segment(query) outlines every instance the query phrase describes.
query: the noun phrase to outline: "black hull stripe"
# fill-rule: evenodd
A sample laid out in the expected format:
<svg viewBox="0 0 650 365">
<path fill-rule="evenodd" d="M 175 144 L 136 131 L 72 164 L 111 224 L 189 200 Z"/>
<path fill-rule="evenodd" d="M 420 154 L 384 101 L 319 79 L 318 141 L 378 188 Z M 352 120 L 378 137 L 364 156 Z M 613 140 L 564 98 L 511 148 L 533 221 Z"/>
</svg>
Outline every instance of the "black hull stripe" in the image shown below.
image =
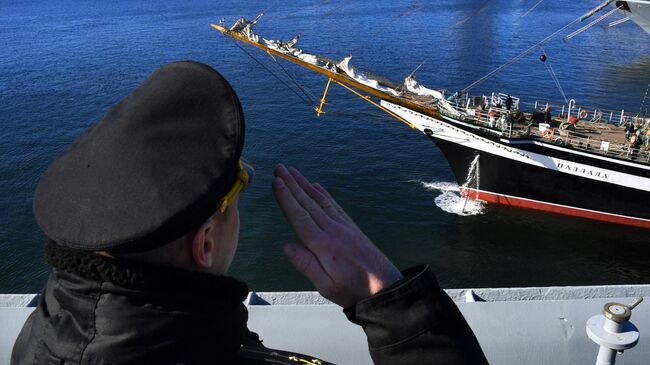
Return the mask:
<svg viewBox="0 0 650 365">
<path fill-rule="evenodd" d="M 447 159 L 459 185 L 464 183 L 470 164 L 477 154 L 481 156 L 479 160 L 480 170 L 480 190 L 538 201 L 596 211 L 645 219 L 650 219 L 650 210 L 646 204 L 650 199 L 650 192 L 567 174 L 554 170 L 531 165 L 487 152 L 480 151 L 438 138 L 430 137 L 440 148 Z"/>
</svg>

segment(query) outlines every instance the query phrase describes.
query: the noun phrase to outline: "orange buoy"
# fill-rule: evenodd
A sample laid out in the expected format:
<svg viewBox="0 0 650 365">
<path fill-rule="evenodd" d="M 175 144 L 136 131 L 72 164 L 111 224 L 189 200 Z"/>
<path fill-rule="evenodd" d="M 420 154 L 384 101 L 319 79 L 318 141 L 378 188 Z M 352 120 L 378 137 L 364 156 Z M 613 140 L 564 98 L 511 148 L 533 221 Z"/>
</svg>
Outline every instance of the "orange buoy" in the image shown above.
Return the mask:
<svg viewBox="0 0 650 365">
<path fill-rule="evenodd" d="M 554 133 L 553 129 L 549 129 L 551 128 L 544 130 L 543 135 L 543 137 L 550 140 L 553 137 Z"/>
</svg>

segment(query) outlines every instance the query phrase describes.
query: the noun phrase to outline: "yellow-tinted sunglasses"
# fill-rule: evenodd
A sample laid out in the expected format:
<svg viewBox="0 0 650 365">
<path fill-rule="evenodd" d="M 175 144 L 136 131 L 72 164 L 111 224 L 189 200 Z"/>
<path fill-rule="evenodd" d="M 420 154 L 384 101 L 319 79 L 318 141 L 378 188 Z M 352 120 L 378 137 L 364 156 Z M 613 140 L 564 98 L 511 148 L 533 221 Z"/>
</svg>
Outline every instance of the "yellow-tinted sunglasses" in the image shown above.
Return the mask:
<svg viewBox="0 0 650 365">
<path fill-rule="evenodd" d="M 238 195 L 244 189 L 251 184 L 254 176 L 254 170 L 253 166 L 248 163 L 243 159 L 240 159 L 238 165 L 237 178 L 234 184 L 230 190 L 220 201 L 218 205 L 218 210 L 223 214 L 227 208 Z"/>
</svg>

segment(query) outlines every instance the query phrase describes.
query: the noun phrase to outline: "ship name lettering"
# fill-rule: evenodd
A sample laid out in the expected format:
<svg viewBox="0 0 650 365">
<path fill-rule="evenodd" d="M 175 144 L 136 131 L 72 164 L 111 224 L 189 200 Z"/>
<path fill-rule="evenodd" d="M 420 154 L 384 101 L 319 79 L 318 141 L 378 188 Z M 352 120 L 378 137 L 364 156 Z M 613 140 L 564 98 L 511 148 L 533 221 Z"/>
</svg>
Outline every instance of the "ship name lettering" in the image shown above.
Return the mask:
<svg viewBox="0 0 650 365">
<path fill-rule="evenodd" d="M 604 172 L 596 171 L 582 167 L 583 168 L 576 166 L 572 166 L 568 164 L 562 163 L 558 163 L 557 166 L 558 170 L 564 170 L 584 175 L 597 177 L 595 178 L 609 179 L 608 174 Z"/>
</svg>

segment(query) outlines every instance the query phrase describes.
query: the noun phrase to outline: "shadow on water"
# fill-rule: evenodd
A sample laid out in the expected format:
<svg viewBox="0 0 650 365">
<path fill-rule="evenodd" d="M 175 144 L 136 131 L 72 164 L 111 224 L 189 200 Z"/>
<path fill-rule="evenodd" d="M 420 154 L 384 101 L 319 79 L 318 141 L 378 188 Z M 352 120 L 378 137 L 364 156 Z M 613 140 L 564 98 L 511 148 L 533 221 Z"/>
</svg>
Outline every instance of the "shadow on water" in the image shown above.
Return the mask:
<svg viewBox="0 0 650 365">
<path fill-rule="evenodd" d="M 649 258 L 650 254 L 650 235 L 646 230 L 596 222 L 584 219 L 500 206 L 488 206 L 484 216 L 461 217 L 446 233 L 451 239 L 442 256 L 446 258 L 435 263 L 444 269 L 440 270 L 441 280 L 452 287 L 465 286 L 488 287 L 570 285 L 620 284 L 624 283 L 647 282 L 650 272 Z"/>
<path fill-rule="evenodd" d="M 594 98 L 604 105 L 612 104 L 626 106 L 632 110 L 637 110 L 640 106 L 647 89 L 650 85 L 650 55 L 623 62 L 621 62 L 606 69 L 595 76 L 602 92 Z"/>
</svg>

